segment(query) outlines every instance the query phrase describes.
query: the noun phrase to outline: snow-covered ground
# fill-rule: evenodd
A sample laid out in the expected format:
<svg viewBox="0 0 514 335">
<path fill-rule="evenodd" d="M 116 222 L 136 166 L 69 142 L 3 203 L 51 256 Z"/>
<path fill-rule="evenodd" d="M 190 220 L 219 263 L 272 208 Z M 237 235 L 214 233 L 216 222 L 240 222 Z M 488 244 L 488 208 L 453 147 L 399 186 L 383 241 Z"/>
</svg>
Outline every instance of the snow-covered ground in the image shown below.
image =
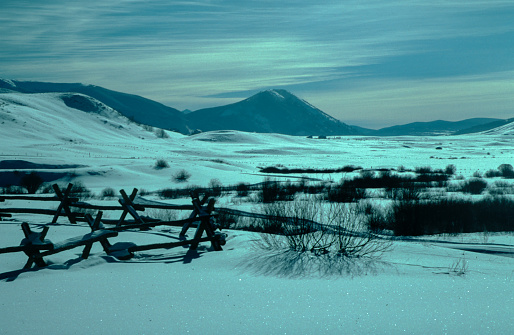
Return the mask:
<svg viewBox="0 0 514 335">
<path fill-rule="evenodd" d="M 458 243 L 488 244 L 488 248 L 514 246 L 514 235 L 509 233 L 468 234 L 451 237 L 432 236 L 413 241 L 394 241 L 394 248 L 376 259 L 337 260 L 282 251 L 265 251 L 254 246 L 261 236 L 257 233 L 228 230 L 227 244 L 221 252 L 210 251 L 208 244 L 202 244 L 197 253 L 188 252 L 187 248 L 161 249 L 139 253 L 130 261 L 120 261 L 108 256 L 95 244 L 89 259 L 80 261 L 81 248 L 46 257 L 50 264 L 47 268 L 25 272 L 12 272 L 22 268 L 27 258 L 21 253 L 0 255 L 0 334 L 50 333 L 191 334 L 314 334 L 390 333 L 509 334 L 514 326 L 514 260 L 513 256 L 461 250 Z M 514 161 L 512 129 L 506 129 L 490 134 L 449 137 L 410 137 L 392 138 L 346 137 L 323 140 L 280 135 L 219 131 L 189 137 L 167 131 L 169 138 L 161 138 L 147 128 L 133 124 L 106 107 L 90 113 L 67 107 L 60 94 L 0 94 L 0 160 L 23 160 L 41 164 L 76 164 L 83 167 L 60 170 L 74 173 L 78 180 L 97 193 L 107 187 L 130 190 L 134 187 L 151 191 L 169 187 L 182 187 L 188 184 L 206 186 L 214 177 L 226 185 L 242 182 L 261 182 L 264 178 L 257 168 L 280 164 L 286 167 L 329 168 L 356 165 L 366 168 L 430 166 L 439 169 L 454 163 L 458 175 L 469 177 L 477 170 L 483 172 Z M 12 220 L 0 221 L 0 247 L 18 245 L 23 235 L 19 223 L 26 221 L 37 227 L 51 219 L 38 215 L 14 215 Z M 110 242 L 130 241 L 142 244 L 171 241 L 179 235 L 176 229 L 156 228 L 150 231 L 124 232 Z M 51 225 L 47 237 L 55 242 L 89 232 L 89 227 L 68 225 L 63 217 L 57 225 Z M 175 184 L 170 177 L 183 168 L 192 175 L 185 184 Z M 153 169 L 157 159 L 165 159 L 171 167 L 159 170 Z M 317 178 L 338 180 L 343 174 L 311 176 Z M 8 200 L 0 206 L 16 206 L 16 201 Z"/>
</svg>

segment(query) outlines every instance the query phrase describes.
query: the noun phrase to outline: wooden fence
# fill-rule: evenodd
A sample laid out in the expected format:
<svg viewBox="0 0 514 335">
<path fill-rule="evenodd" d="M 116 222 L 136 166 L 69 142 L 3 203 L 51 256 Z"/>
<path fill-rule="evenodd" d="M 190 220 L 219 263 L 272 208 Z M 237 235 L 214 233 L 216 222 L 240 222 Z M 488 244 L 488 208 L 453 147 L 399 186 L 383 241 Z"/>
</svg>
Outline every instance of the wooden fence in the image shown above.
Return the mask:
<svg viewBox="0 0 514 335">
<path fill-rule="evenodd" d="M 80 202 L 78 198 L 71 196 L 72 183 L 63 191 L 55 184 L 53 188 L 55 192 L 54 197 L 15 195 L 0 195 L 0 202 L 7 200 L 14 200 L 51 201 L 59 203 L 57 210 L 29 208 L 0 208 L 0 220 L 4 217 L 10 217 L 14 214 L 20 213 L 49 215 L 53 217 L 51 222 L 55 224 L 60 217 L 66 217 L 70 223 L 87 222 L 91 230 L 88 234 L 73 237 L 64 241 L 54 243 L 46 237 L 50 227 L 46 226 L 39 232 L 32 231 L 30 225 L 25 222 L 20 225 L 25 236 L 19 246 L 5 247 L 0 248 L 0 253 L 23 252 L 29 257 L 24 269 L 30 268 L 35 264 L 40 267 L 47 266 L 44 257 L 64 251 L 83 246 L 82 258 L 87 259 L 94 243 L 100 243 L 106 253 L 120 259 L 130 259 L 134 252 L 162 248 L 170 248 L 189 245 L 189 250 L 195 250 L 201 242 L 210 242 L 212 247 L 216 251 L 221 251 L 225 241 L 225 235 L 219 231 L 214 221 L 215 216 L 214 207 L 215 201 L 207 195 L 200 199 L 198 193 L 191 192 L 192 205 L 171 205 L 146 201 L 136 201 L 138 190 L 134 189 L 129 196 L 124 190 L 120 190 L 119 206 L 103 206 Z M 117 236 L 120 232 L 132 229 L 147 230 L 157 226 L 173 226 L 182 227 L 179 237 L 179 241 L 144 245 L 139 245 L 129 242 L 119 242 L 112 245 L 108 239 Z M 170 221 L 165 221 L 142 216 L 138 213 L 148 208 L 192 211 L 187 219 Z M 121 211 L 120 219 L 115 220 L 103 219 L 103 211 Z M 191 227 L 196 228 L 193 238 L 188 239 L 186 234 Z M 79 211 L 81 210 L 97 211 L 96 217 Z"/>
</svg>

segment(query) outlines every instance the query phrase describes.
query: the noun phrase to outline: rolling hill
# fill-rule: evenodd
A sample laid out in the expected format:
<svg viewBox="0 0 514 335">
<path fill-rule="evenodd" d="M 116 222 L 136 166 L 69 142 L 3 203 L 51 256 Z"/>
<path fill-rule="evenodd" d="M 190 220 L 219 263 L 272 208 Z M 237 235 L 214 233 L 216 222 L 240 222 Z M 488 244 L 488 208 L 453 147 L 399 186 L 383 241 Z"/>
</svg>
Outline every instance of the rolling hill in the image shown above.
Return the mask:
<svg viewBox="0 0 514 335">
<path fill-rule="evenodd" d="M 139 123 L 166 129 L 178 131 L 182 133 L 189 133 L 184 121 L 184 114 L 176 109 L 164 105 L 155 101 L 138 96 L 119 92 L 111 90 L 98 86 L 75 83 L 55 83 L 28 81 L 21 81 L 0 79 L 0 92 L 41 93 L 62 92 L 69 92 L 80 93 L 92 97 L 106 105 L 116 110 L 127 117 Z"/>
</svg>

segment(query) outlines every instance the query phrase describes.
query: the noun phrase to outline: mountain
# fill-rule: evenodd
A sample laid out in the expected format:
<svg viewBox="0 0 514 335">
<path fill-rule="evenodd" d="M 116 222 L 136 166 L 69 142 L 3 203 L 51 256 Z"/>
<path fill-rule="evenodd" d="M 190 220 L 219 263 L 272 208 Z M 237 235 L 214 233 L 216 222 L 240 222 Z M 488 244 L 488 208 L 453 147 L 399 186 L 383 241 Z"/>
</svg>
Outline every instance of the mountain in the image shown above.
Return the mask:
<svg viewBox="0 0 514 335">
<path fill-rule="evenodd" d="M 332 117 L 305 101 L 285 90 L 276 89 L 263 91 L 242 101 L 228 105 L 194 111 L 186 115 L 187 124 L 192 129 L 198 129 L 203 131 L 222 130 L 237 130 L 249 132 L 268 133 L 277 133 L 289 135 L 345 135 L 358 134 L 356 129 Z"/>
<path fill-rule="evenodd" d="M 184 133 L 189 133 L 184 121 L 184 114 L 176 109 L 164 105 L 155 101 L 138 96 L 119 92 L 106 89 L 102 87 L 91 85 L 85 85 L 78 83 L 56 83 L 10 80 L 0 79 L 0 92 L 40 93 L 61 92 L 71 92 L 80 93 L 92 97 L 106 105 L 112 108 L 129 118 L 137 122 L 165 129 L 175 130 Z"/>
<path fill-rule="evenodd" d="M 446 121 L 440 120 L 428 122 L 417 122 L 389 127 L 384 128 L 366 133 L 366 135 L 383 136 L 424 136 L 447 135 L 451 135 L 464 129 L 469 129 L 473 127 L 479 127 L 489 123 L 499 121 L 499 119 L 489 118 L 472 118 L 466 120 L 451 122 L 453 121 Z"/>
</svg>

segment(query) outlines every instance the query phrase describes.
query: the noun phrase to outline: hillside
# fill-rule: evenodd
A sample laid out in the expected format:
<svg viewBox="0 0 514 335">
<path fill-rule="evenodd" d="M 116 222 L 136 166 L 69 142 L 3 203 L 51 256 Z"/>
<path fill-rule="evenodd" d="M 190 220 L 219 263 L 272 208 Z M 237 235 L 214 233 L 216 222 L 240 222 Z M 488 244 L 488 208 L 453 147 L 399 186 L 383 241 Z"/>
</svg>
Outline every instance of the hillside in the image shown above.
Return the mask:
<svg viewBox="0 0 514 335">
<path fill-rule="evenodd" d="M 482 132 L 492 131 L 497 128 L 502 127 L 511 123 L 514 122 L 514 118 L 512 119 L 498 119 L 484 124 L 478 125 L 460 130 L 457 132 L 453 134 L 456 135 L 460 135 L 477 133 Z"/>
<path fill-rule="evenodd" d="M 0 92 L 40 93 L 61 92 L 74 92 L 83 94 L 94 98 L 106 105 L 116 110 L 127 117 L 137 122 L 165 129 L 175 130 L 184 133 L 188 133 L 183 117 L 183 113 L 171 107 L 166 106 L 158 102 L 135 95 L 128 94 L 106 89 L 102 87 L 91 85 L 85 85 L 78 83 L 52 83 L 27 81 L 5 80 L 0 79 Z"/>
<path fill-rule="evenodd" d="M 237 130 L 249 132 L 270 133 L 277 133 L 291 135 L 344 135 L 357 134 L 356 129 L 332 117 L 285 90 L 266 90 L 242 101 L 233 104 L 217 107 L 198 110 L 186 115 L 188 125 L 193 129 L 199 129 L 203 131 L 222 130 Z"/>
<path fill-rule="evenodd" d="M 507 119 L 509 120 L 504 120 L 503 124 L 500 124 L 500 122 L 496 123 L 489 124 L 490 126 L 493 125 L 499 124 L 498 126 L 491 129 L 486 129 L 488 130 L 481 131 L 481 134 L 490 135 L 514 136 L 514 119 Z"/>
<path fill-rule="evenodd" d="M 459 131 L 476 127 L 480 127 L 486 124 L 499 121 L 498 119 L 490 118 L 473 118 L 465 120 L 452 122 L 453 121 L 447 121 L 439 120 L 428 122 L 416 122 L 403 125 L 398 125 L 384 128 L 374 131 L 368 132 L 367 135 L 382 136 L 426 136 L 447 135 L 451 135 Z"/>
</svg>

